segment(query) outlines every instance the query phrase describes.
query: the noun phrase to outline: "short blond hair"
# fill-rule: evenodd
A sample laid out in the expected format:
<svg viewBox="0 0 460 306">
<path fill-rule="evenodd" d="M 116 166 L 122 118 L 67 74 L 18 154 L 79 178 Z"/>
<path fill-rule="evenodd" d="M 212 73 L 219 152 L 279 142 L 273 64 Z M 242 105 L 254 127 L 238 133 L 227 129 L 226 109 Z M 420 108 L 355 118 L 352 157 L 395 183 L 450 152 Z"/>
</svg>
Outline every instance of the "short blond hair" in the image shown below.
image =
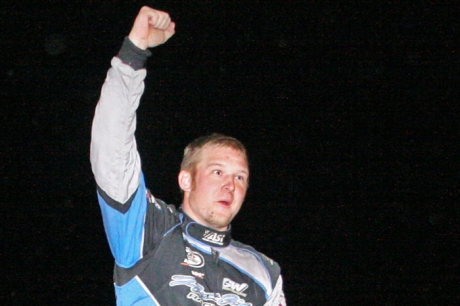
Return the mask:
<svg viewBox="0 0 460 306">
<path fill-rule="evenodd" d="M 228 147 L 240 152 L 244 157 L 248 165 L 247 151 L 245 147 L 240 141 L 235 138 L 221 134 L 217 133 L 212 134 L 207 136 L 203 136 L 196 139 L 186 146 L 181 164 L 181 170 L 189 171 L 192 175 L 194 177 L 196 166 L 199 163 L 202 151 L 206 148 L 211 147 L 217 147 L 221 146 Z"/>
</svg>

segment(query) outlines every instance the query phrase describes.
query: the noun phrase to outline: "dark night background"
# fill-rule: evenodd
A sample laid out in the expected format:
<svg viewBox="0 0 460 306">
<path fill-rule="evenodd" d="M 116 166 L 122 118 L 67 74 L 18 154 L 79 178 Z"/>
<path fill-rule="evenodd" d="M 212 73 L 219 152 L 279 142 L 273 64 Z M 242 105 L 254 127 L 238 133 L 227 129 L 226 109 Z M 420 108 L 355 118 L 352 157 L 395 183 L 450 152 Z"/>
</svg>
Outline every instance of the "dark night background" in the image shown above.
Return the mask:
<svg viewBox="0 0 460 306">
<path fill-rule="evenodd" d="M 251 165 L 251 186 L 244 207 L 233 223 L 234 238 L 249 244 L 281 263 L 289 305 L 454 305 L 460 303 L 460 230 L 458 138 L 460 66 L 458 6 L 426 1 L 379 1 L 371 4 L 364 1 L 256 1 L 106 1 L 9 1 L 1 6 L 1 103 L 2 135 L 0 144 L 2 188 L 0 235 L 0 301 L 2 305 L 115 305 L 112 278 L 113 261 L 104 234 L 89 161 L 90 130 L 93 111 L 112 56 L 116 53 L 142 4 L 168 11 L 177 24 L 175 37 L 154 51 L 148 65 L 146 91 L 138 113 L 138 143 L 150 189 L 157 197 L 179 205 L 181 200 L 176 178 L 183 148 L 192 139 L 214 131 L 236 136 L 248 146 Z"/>
</svg>

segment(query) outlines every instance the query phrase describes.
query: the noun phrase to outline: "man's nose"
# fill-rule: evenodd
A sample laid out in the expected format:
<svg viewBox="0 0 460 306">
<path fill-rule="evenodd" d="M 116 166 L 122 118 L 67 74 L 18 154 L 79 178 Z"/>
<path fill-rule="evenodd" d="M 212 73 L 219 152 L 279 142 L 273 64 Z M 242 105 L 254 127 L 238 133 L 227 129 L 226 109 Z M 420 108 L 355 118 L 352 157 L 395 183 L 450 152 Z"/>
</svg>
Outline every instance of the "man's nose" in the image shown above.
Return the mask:
<svg viewBox="0 0 460 306">
<path fill-rule="evenodd" d="M 224 190 L 233 191 L 235 190 L 235 184 L 233 176 L 227 175 L 229 176 L 226 176 L 222 187 Z"/>
</svg>

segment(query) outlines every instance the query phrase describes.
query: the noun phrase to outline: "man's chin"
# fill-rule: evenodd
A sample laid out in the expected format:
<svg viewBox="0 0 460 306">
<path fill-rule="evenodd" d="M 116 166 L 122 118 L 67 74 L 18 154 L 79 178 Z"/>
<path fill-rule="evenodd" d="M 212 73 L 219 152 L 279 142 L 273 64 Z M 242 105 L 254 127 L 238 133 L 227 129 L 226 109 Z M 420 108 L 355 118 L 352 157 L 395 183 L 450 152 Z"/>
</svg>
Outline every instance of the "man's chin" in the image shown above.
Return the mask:
<svg viewBox="0 0 460 306">
<path fill-rule="evenodd" d="M 218 217 L 220 216 L 215 215 L 213 219 L 208 222 L 209 227 L 221 231 L 226 230 L 232 219 L 227 216 L 223 217 Z"/>
</svg>

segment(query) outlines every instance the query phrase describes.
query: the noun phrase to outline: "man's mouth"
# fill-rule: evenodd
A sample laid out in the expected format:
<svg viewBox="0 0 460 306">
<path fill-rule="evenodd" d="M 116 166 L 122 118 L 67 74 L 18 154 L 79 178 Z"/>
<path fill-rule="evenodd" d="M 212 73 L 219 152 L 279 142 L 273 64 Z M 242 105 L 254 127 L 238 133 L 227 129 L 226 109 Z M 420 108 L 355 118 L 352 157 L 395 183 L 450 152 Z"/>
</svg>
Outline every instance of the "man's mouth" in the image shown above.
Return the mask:
<svg viewBox="0 0 460 306">
<path fill-rule="evenodd" d="M 230 201 L 225 200 L 222 200 L 218 201 L 218 203 L 223 205 L 228 206 L 230 205 Z"/>
</svg>

